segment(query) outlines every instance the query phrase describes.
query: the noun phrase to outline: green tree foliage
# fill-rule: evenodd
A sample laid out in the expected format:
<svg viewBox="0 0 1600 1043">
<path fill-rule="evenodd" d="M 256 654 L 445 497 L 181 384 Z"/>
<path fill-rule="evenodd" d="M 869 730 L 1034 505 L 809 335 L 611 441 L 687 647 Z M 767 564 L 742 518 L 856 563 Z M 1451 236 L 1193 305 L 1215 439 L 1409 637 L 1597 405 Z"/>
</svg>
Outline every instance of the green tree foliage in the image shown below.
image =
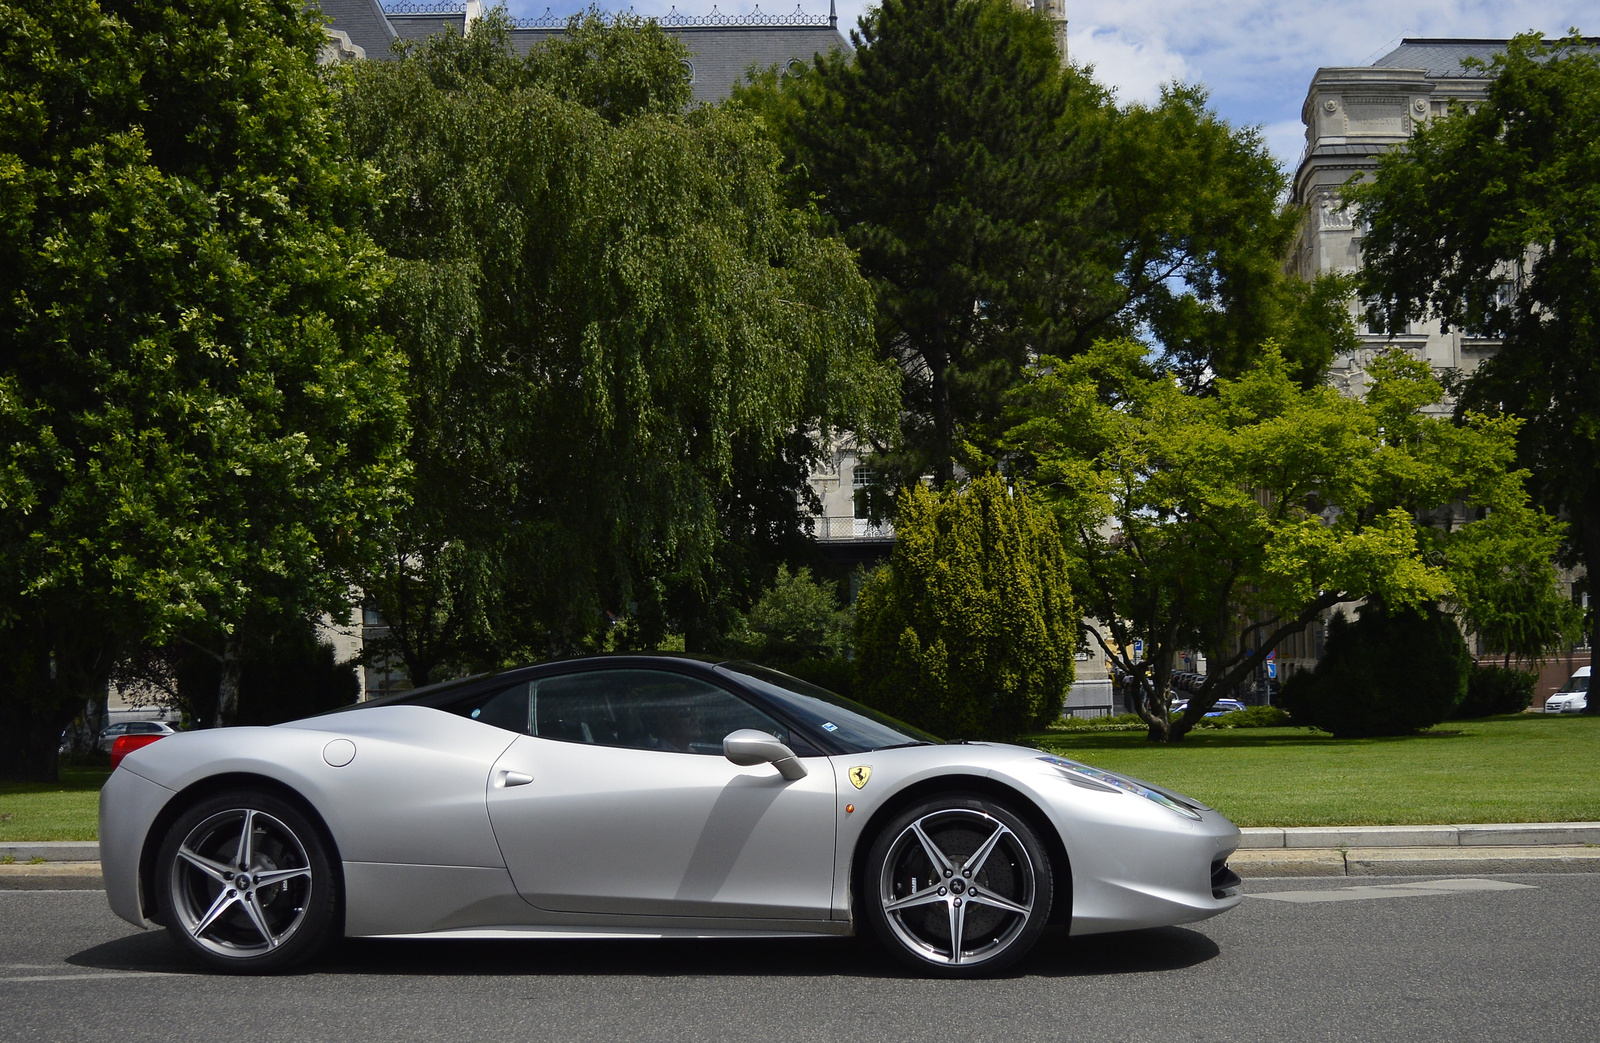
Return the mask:
<svg viewBox="0 0 1600 1043">
<path fill-rule="evenodd" d="M 748 122 L 714 109 L 681 110 L 688 96 L 681 48 L 650 22 L 576 19 L 565 36 L 519 60 L 502 14 L 490 14 L 466 37 L 438 35 L 392 63 L 357 63 L 341 73 L 339 114 L 353 155 L 385 171 L 385 196 L 371 229 L 396 273 L 384 312 L 410 362 L 415 482 L 383 565 L 362 583 L 392 628 L 393 649 L 417 683 L 458 670 L 591 647 L 620 615 L 630 618 L 623 640 L 648 647 L 670 626 L 704 648 L 707 612 L 735 613 L 718 595 L 767 543 L 802 538 L 797 495 L 815 440 L 795 433 L 883 422 L 893 405 L 893 375 L 872 357 L 870 292 L 843 243 L 815 234 L 812 219 L 784 204 L 774 150 Z"/>
<path fill-rule="evenodd" d="M 1429 604 L 1394 610 L 1378 602 L 1370 602 L 1359 608 L 1357 621 L 1351 624 L 1341 612 L 1335 615 L 1329 626 L 1325 653 L 1313 671 L 1297 674 L 1284 685 L 1281 700 L 1297 725 L 1310 725 L 1342 738 L 1407 735 L 1448 719 L 1466 694 L 1472 662 L 1459 629 L 1450 615 Z"/>
<path fill-rule="evenodd" d="M 296 3 L 274 0 L 64 0 L 0 6 L 0 395 L 0 773 L 53 778 L 58 731 L 103 687 L 115 661 L 140 645 L 183 638 L 215 658 L 223 672 L 221 719 L 233 713 L 241 622 L 253 612 L 305 616 L 344 605 L 350 577 L 395 499 L 404 413 L 397 358 L 372 321 L 384 278 L 379 251 L 350 222 L 366 204 L 367 172 L 339 158 L 331 138 L 328 95 L 316 72 L 321 22 Z"/>
<path fill-rule="evenodd" d="M 1354 345 L 1338 279 L 1305 286 L 1281 270 L 1299 215 L 1280 202 L 1286 182 L 1257 131 L 1233 129 L 1215 115 L 1199 89 L 1172 88 L 1154 106 L 1119 106 L 1081 70 L 1062 68 L 1049 23 L 1007 0 L 887 0 L 865 16 L 852 53 L 823 55 L 802 75 L 763 74 L 734 96 L 731 107 L 756 112 L 784 152 L 795 198 L 813 201 L 854 248 L 876 292 L 878 350 L 899 365 L 903 378 L 900 438 L 873 462 L 891 490 L 931 473 L 941 485 L 961 469 L 983 470 L 999 457 L 1003 398 L 1038 353 L 1069 357 L 1101 338 L 1148 334 L 1196 388 L 1215 374 L 1236 375 L 1270 335 L 1295 345 L 1294 373 L 1313 382 L 1337 353 Z"/>
<path fill-rule="evenodd" d="M 723 647 L 725 654 L 762 663 L 848 696 L 854 692 L 853 632 L 855 621 L 854 606 L 841 607 L 836 584 L 813 577 L 809 568 L 803 567 L 794 573 L 780 564 L 773 585 L 762 593 Z"/>
<path fill-rule="evenodd" d="M 1053 520 L 1026 492 L 1011 488 L 997 475 L 975 479 L 967 488 L 935 493 L 918 484 L 901 493 L 892 562 L 875 573 L 857 599 L 857 698 L 907 721 L 951 738 L 1005 738 L 1040 729 L 1058 717 L 1073 678 L 1077 620 L 1068 584 L 1067 561 Z"/>
<path fill-rule="evenodd" d="M 1429 314 L 1441 317 L 1445 328 L 1503 340 L 1499 352 L 1479 365 L 1464 386 L 1458 409 L 1523 417 L 1518 450 L 1538 503 L 1569 522 L 1578 555 L 1590 577 L 1600 575 L 1600 191 L 1600 55 L 1576 33 L 1552 44 L 1533 34 L 1518 37 L 1488 67 L 1487 98 L 1420 127 L 1405 148 L 1384 156 L 1371 183 L 1344 189 L 1371 230 L 1364 238 L 1361 292 L 1374 301 L 1374 317 L 1394 330 Z"/>
<path fill-rule="evenodd" d="M 323 713 L 355 702 L 361 689 L 354 664 L 337 662 L 334 646 L 321 642 L 314 625 L 307 620 L 286 620 L 280 629 L 258 623 L 242 634 L 238 685 L 238 708 L 233 722 L 240 725 L 271 725 Z M 164 661 L 147 670 L 144 678 L 158 678 L 166 689 L 171 706 L 181 711 L 184 721 L 200 724 L 215 718 L 221 666 L 215 659 L 182 643 L 165 650 Z"/>
<path fill-rule="evenodd" d="M 1340 602 L 1378 598 L 1397 612 L 1454 594 L 1474 612 L 1496 576 L 1475 571 L 1486 560 L 1517 563 L 1513 574 L 1553 583 L 1553 566 L 1539 537 L 1554 524 L 1527 504 L 1523 473 L 1513 468 L 1515 419 L 1470 416 L 1462 426 L 1424 414 L 1443 394 L 1427 365 L 1395 352 L 1372 364 L 1372 387 L 1365 401 L 1348 399 L 1325 385 L 1302 389 L 1274 350 L 1236 379 L 1218 379 L 1214 397 L 1189 395 L 1171 375 L 1152 368 L 1140 343 L 1104 343 L 1071 360 L 1043 358 L 1037 377 L 1015 395 L 1013 439 L 1031 458 L 1036 486 L 1056 510 L 1074 553 L 1073 589 L 1091 622 L 1089 635 L 1134 682 L 1135 707 L 1156 740 L 1180 740 L 1222 696 L 1257 670 L 1276 646 Z M 1171 672 L 1179 651 L 1203 650 L 1210 673 L 1180 719 L 1169 717 Z M 1145 657 L 1134 662 L 1134 640 L 1144 641 Z"/>
</svg>

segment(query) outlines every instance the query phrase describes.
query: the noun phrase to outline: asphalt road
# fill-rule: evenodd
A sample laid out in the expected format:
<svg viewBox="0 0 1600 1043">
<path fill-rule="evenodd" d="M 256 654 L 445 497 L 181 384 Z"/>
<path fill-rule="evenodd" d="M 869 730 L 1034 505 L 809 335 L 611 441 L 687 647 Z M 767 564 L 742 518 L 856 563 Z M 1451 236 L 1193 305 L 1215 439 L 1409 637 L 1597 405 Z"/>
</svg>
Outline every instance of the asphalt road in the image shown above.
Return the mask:
<svg viewBox="0 0 1600 1043">
<path fill-rule="evenodd" d="M 1048 935 L 1017 973 L 998 980 L 946 983 L 903 976 L 871 947 L 853 940 L 746 942 L 346 942 L 305 973 L 263 980 L 194 974 L 160 932 L 140 932 L 110 915 L 101 892 L 0 891 L 0 1041 L 275 1040 L 709 1041 L 912 1040 L 1303 1041 L 1582 1041 L 1600 1040 L 1600 874 L 1504 876 L 1481 882 L 1453 879 L 1433 888 L 1415 878 L 1251 881 L 1239 909 L 1199 925 L 1079 939 Z"/>
</svg>

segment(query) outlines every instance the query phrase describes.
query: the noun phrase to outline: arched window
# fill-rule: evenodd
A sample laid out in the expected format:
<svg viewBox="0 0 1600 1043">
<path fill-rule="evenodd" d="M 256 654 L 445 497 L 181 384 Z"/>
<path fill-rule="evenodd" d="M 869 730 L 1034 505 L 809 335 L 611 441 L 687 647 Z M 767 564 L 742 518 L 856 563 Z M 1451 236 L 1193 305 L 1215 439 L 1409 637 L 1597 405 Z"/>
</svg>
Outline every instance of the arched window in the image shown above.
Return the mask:
<svg viewBox="0 0 1600 1043">
<path fill-rule="evenodd" d="M 680 59 L 680 63 L 684 69 L 691 84 L 695 83 L 695 70 L 693 64 L 686 59 Z"/>
</svg>

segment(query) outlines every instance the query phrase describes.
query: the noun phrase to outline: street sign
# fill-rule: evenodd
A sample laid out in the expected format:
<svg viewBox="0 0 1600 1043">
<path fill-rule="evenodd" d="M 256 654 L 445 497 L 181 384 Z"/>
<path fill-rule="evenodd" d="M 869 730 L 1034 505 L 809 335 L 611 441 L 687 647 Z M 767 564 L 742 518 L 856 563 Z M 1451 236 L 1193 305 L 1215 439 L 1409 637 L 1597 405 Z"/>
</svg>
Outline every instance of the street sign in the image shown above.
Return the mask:
<svg viewBox="0 0 1600 1043">
<path fill-rule="evenodd" d="M 1267 677 L 1270 679 L 1276 679 L 1277 676 L 1276 663 L 1268 660 L 1267 667 Z"/>
<path fill-rule="evenodd" d="M 1134 643 L 1134 657 L 1136 661 L 1142 658 L 1144 646 L 1142 639 L 1136 639 Z"/>
<path fill-rule="evenodd" d="M 1276 649 L 1272 649 L 1268 654 L 1266 658 L 1269 663 L 1272 663 L 1276 658 Z"/>
</svg>

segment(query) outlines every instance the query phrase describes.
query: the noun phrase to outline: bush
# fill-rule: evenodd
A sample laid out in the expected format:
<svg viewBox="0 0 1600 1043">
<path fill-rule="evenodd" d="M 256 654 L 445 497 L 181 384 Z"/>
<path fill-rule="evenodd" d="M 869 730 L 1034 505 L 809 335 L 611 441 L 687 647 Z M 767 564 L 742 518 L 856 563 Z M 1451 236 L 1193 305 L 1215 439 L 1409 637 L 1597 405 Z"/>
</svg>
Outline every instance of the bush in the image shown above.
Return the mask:
<svg viewBox="0 0 1600 1043">
<path fill-rule="evenodd" d="M 1045 731 L 1055 733 L 1148 731 L 1149 725 L 1134 713 L 1090 718 L 1065 717 L 1049 725 Z"/>
<path fill-rule="evenodd" d="M 1296 674 L 1283 688 L 1281 702 L 1298 724 L 1309 725 L 1342 737 L 1392 736 L 1409 734 L 1447 720 L 1465 695 L 1471 660 L 1454 619 L 1434 606 L 1392 611 L 1375 602 L 1362 606 L 1353 624 L 1341 612 L 1330 623 L 1325 655 L 1313 671 Z"/>
<path fill-rule="evenodd" d="M 1500 714 L 1520 713 L 1532 704 L 1538 677 L 1537 673 L 1490 665 L 1481 665 L 1473 668 L 1469 673 L 1466 695 L 1452 716 L 1456 719 L 1468 719 Z"/>
<path fill-rule="evenodd" d="M 725 650 L 730 654 L 754 660 L 778 669 L 805 660 L 833 660 L 850 658 L 854 610 L 840 607 L 838 593 L 834 584 L 813 579 L 809 569 L 801 567 L 795 574 L 780 566 L 773 586 L 765 591 L 743 618 L 743 632 L 729 636 Z"/>
<path fill-rule="evenodd" d="M 1077 627 L 1067 581 L 1067 563 L 1054 519 L 1021 491 L 1013 492 L 998 475 L 979 478 L 965 489 L 934 493 L 917 484 L 900 495 L 895 544 L 891 562 L 873 574 L 857 600 L 857 698 L 894 716 L 948 738 L 1004 738 L 1042 729 L 1057 719 L 1073 677 Z"/>
<path fill-rule="evenodd" d="M 1240 728 L 1285 727 L 1295 723 L 1288 712 L 1278 706 L 1255 706 L 1227 713 L 1214 717 L 1206 717 L 1201 719 L 1197 726 L 1203 728 Z"/>
</svg>

